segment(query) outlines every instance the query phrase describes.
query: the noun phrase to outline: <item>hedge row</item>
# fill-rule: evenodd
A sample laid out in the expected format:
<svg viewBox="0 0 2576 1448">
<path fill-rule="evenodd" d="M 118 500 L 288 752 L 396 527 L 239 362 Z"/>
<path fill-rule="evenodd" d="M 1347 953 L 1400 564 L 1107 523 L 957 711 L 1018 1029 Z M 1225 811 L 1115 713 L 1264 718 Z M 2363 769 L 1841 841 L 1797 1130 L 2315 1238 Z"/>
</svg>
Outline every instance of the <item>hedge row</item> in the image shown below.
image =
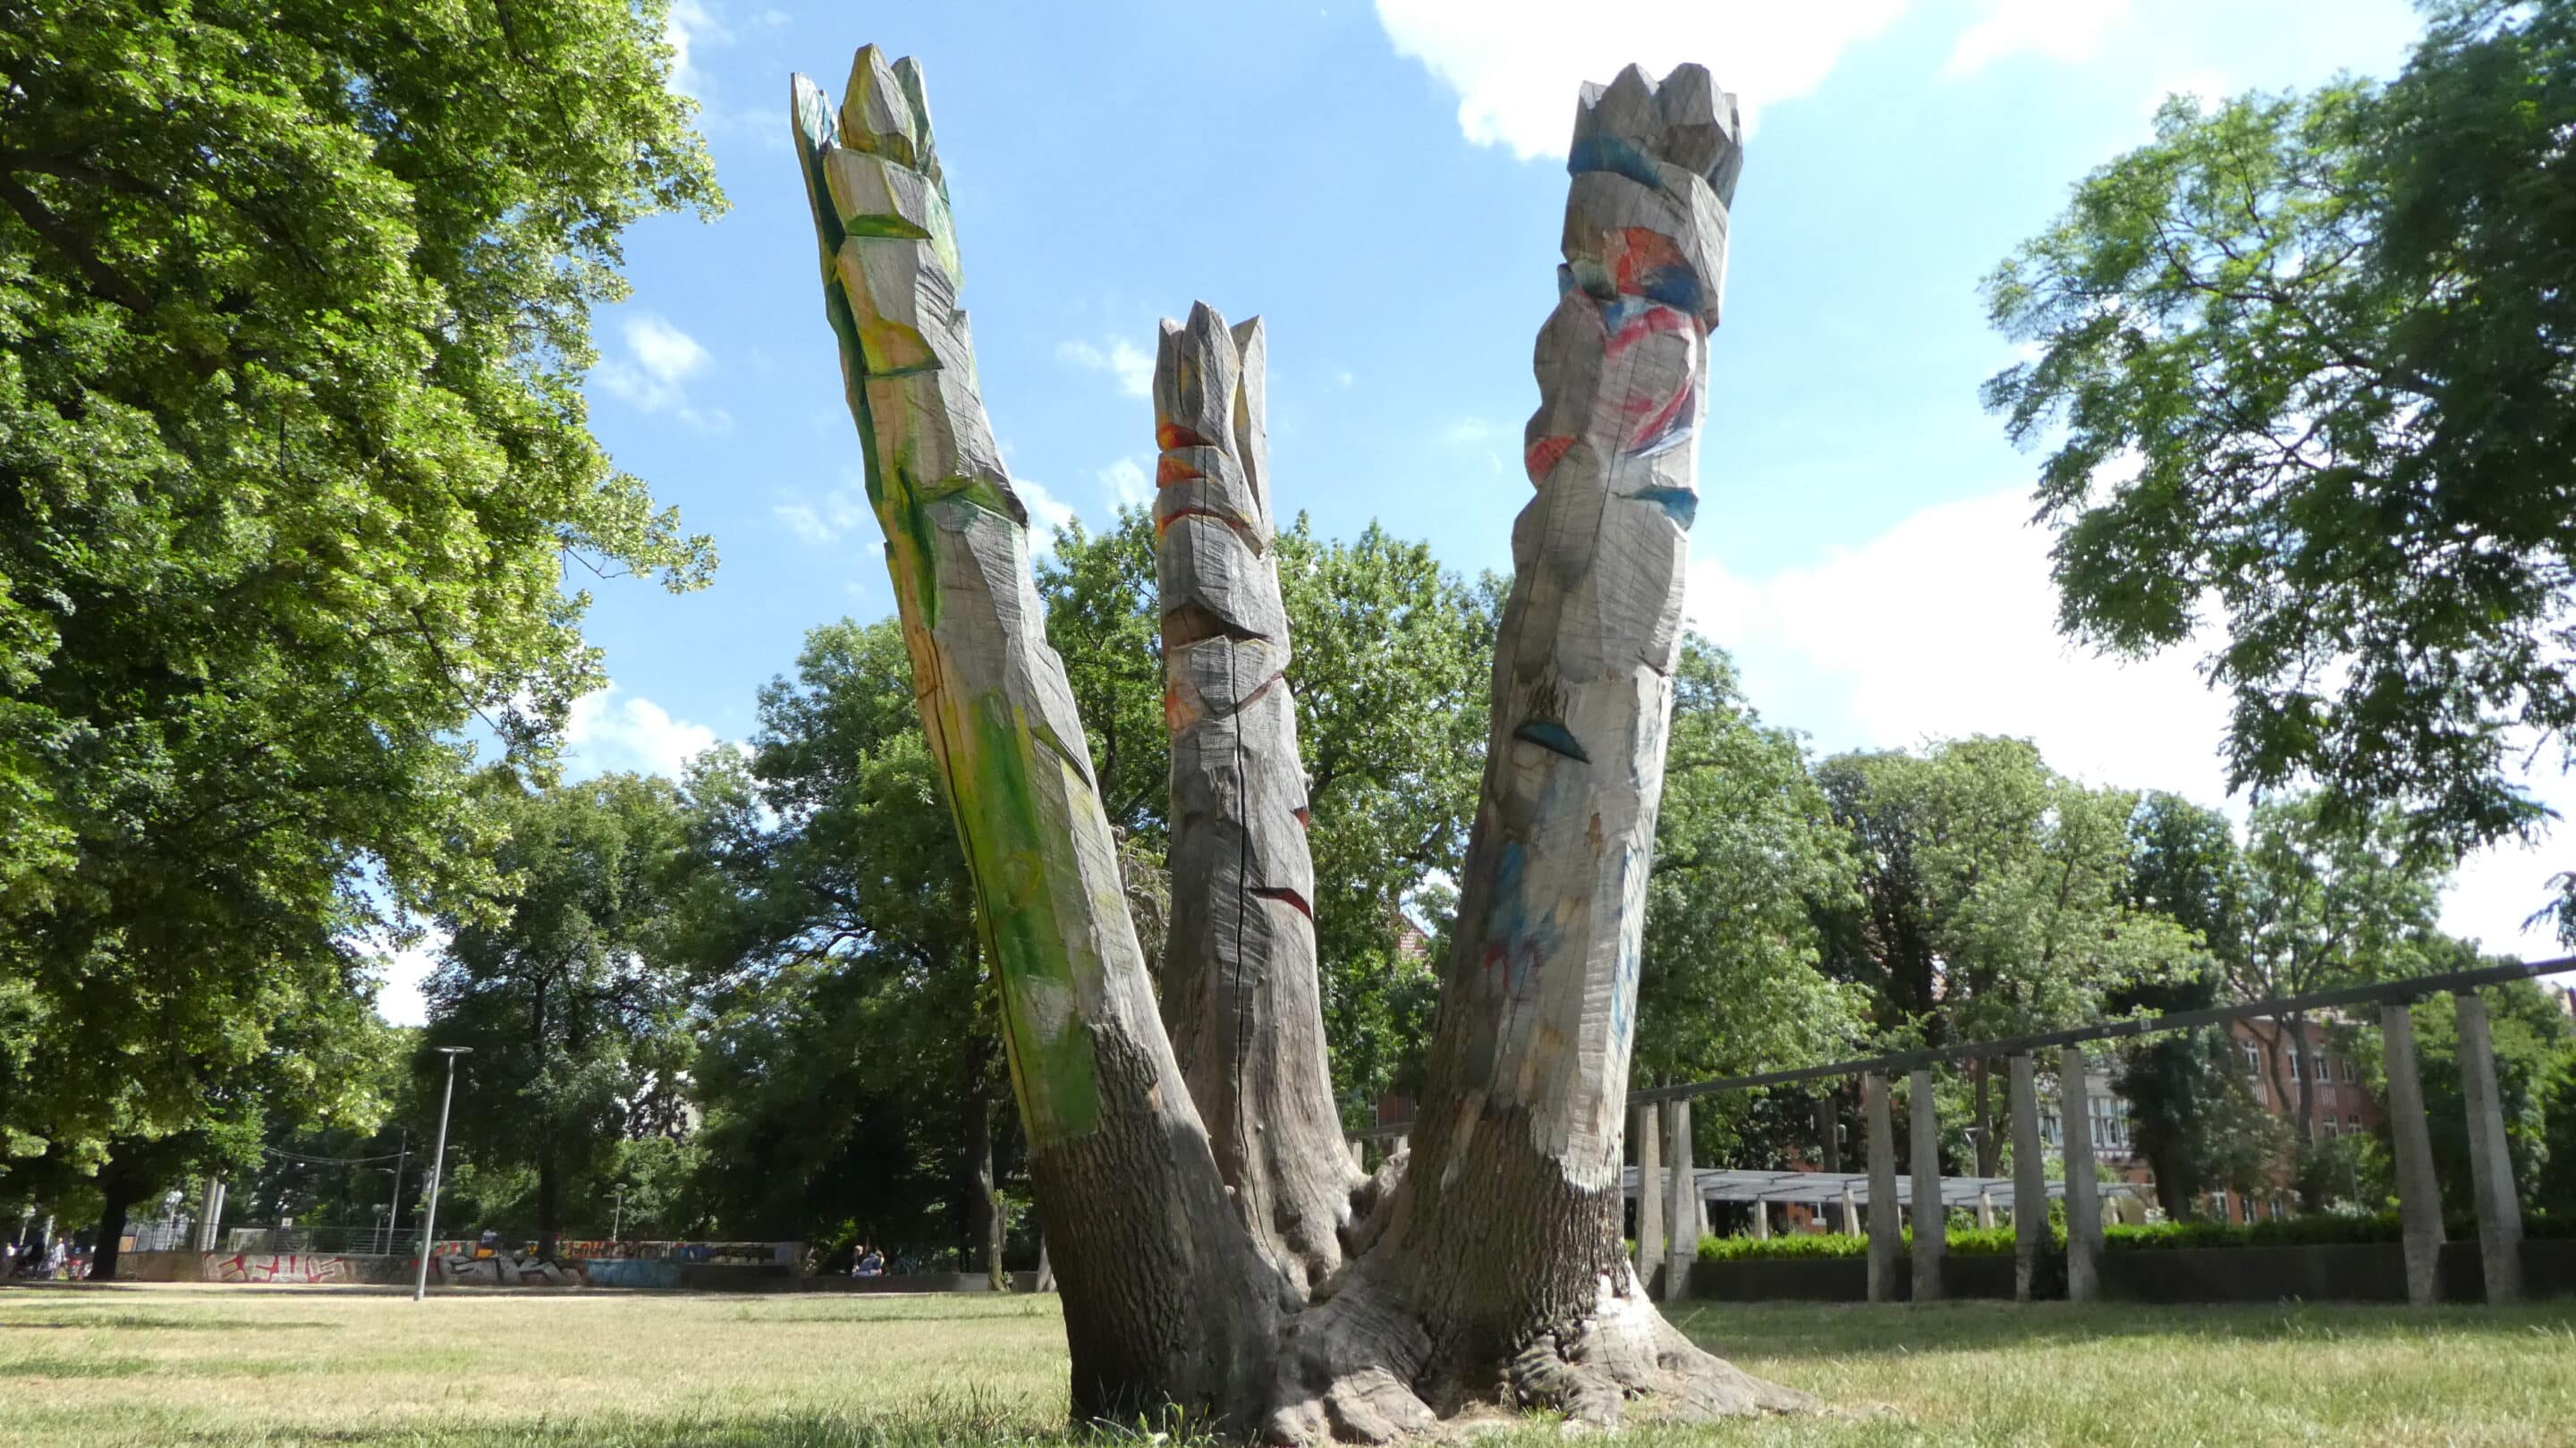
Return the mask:
<svg viewBox="0 0 2576 1448">
<path fill-rule="evenodd" d="M 2105 1226 L 2105 1250 L 2124 1251 L 2259 1246 L 2334 1245 L 2400 1241 L 2400 1220 L 2394 1212 L 2376 1215 L 2321 1214 L 2237 1224 L 2200 1221 Z M 1697 1255 L 1702 1261 L 1769 1260 L 1865 1256 L 1867 1238 L 1838 1234 L 1785 1235 L 1764 1239 L 1741 1236 L 1702 1238 Z M 1947 1236 L 1947 1252 L 1959 1256 L 2011 1255 L 2017 1240 L 2013 1227 L 1989 1229 L 1952 1229 Z M 2576 1239 L 2576 1214 L 2533 1213 L 2524 1220 L 2527 1237 Z M 2474 1240 L 2474 1223 L 2464 1218 L 2445 1224 L 2451 1240 Z M 2062 1226 L 2051 1226 L 2051 1249 L 2063 1251 L 2065 1239 Z M 1904 1249 L 1911 1251 L 1911 1230 L 1901 1233 Z"/>
</svg>

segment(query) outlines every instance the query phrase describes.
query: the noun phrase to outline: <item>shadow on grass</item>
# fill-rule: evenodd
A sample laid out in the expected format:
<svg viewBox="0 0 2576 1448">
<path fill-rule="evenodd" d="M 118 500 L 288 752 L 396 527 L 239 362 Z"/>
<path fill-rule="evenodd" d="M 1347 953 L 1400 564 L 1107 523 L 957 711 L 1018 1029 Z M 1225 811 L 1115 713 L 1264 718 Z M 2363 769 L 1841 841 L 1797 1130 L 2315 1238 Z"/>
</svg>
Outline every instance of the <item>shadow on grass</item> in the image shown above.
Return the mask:
<svg viewBox="0 0 2576 1448">
<path fill-rule="evenodd" d="M 74 1307 L 67 1316 L 41 1321 L 12 1322 L 0 1320 L 0 1333 L 33 1330 L 134 1329 L 138 1330 L 195 1332 L 253 1331 L 258 1332 L 323 1329 L 337 1325 L 325 1321 L 200 1318 L 132 1313 L 92 1313 Z"/>
<path fill-rule="evenodd" d="M 1668 1319 L 1711 1352 L 1754 1359 L 1809 1359 L 1989 1352 L 2179 1334 L 2240 1342 L 2420 1340 L 2430 1334 L 2519 1340 L 2537 1332 L 2556 1337 L 2576 1336 L 2576 1300 L 2505 1308 L 2447 1307 L 2428 1311 L 2379 1305 L 2286 1303 L 2174 1307 L 2123 1303 L 2077 1306 L 2059 1303 L 1954 1302 L 1926 1305 L 1696 1303 L 1666 1308 Z"/>
<path fill-rule="evenodd" d="M 1034 1426 L 1024 1416 L 994 1407 L 950 1406 L 909 1412 L 899 1417 L 814 1412 L 698 1414 L 663 1416 L 602 1415 L 549 1421 L 412 1425 L 280 1433 L 273 1425 L 239 1430 L 191 1431 L 181 1426 L 167 1440 L 200 1448 L 267 1448 L 284 1442 L 341 1445 L 347 1448 L 656 1448 L 982 1448 L 1005 1444 L 1052 1448 L 1221 1448 L 1215 1439 L 1184 1433 L 1159 1436 L 1144 1430 L 1080 1430 Z"/>
<path fill-rule="evenodd" d="M 81 1379 L 135 1377 L 154 1372 L 155 1364 L 149 1359 L 137 1357 L 77 1355 L 73 1356 L 0 1359 L 0 1382 L 31 1378 L 42 1379 Z"/>
</svg>

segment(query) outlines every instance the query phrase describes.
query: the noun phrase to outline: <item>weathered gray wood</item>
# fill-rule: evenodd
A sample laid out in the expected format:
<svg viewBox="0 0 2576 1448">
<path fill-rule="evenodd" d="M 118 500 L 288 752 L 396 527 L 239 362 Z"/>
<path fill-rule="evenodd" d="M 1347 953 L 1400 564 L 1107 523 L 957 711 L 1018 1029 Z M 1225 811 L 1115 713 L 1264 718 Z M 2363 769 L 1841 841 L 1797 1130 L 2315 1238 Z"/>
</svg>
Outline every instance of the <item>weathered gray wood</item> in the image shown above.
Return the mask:
<svg viewBox="0 0 2576 1448">
<path fill-rule="evenodd" d="M 2013 1150 L 2013 1215 L 2016 1242 L 2015 1293 L 2017 1301 L 2027 1302 L 2034 1298 L 2040 1265 L 2049 1245 L 2049 1210 L 2033 1057 L 2025 1053 L 2009 1057 L 2008 1109 Z"/>
<path fill-rule="evenodd" d="M 1636 1108 L 1633 1133 L 1638 1159 L 1637 1233 L 1635 1263 L 1642 1284 L 1649 1291 L 1655 1286 L 1665 1258 L 1665 1188 L 1662 1159 L 1663 1106 L 1649 1103 Z"/>
<path fill-rule="evenodd" d="M 1751 1204 L 1751 1236 L 1757 1240 L 1769 1240 L 1772 1235 L 1768 1203 L 1758 1201 Z"/>
<path fill-rule="evenodd" d="M 1866 1154 L 1870 1188 L 1868 1212 L 1868 1297 L 1873 1303 L 1895 1302 L 1901 1232 L 1889 1083 L 1883 1074 L 1871 1073 L 1863 1077 L 1863 1102 L 1867 1137 Z"/>
<path fill-rule="evenodd" d="M 2103 1241 L 2096 1165 L 2090 1128 L 2088 1062 L 2080 1045 L 2062 1048 L 2060 1082 L 2067 1230 L 2068 1300 L 2087 1303 L 2099 1294 L 2098 1263 Z"/>
<path fill-rule="evenodd" d="M 1536 495 L 1514 526 L 1512 590 L 1497 633 L 1490 742 L 1409 1167 L 1354 1281 L 1294 1325 L 1303 1350 L 1288 1369 L 1308 1395 L 1273 1422 L 1274 1437 L 1311 1438 L 1330 1426 L 1360 1439 L 1428 1425 L 1430 1399 L 1489 1397 L 1496 1377 L 1518 1401 L 1600 1425 L 1617 1421 L 1630 1394 L 1683 1398 L 1704 1413 L 1802 1401 L 1721 1364 L 1681 1338 L 1644 1299 L 1620 1255 L 1620 1176 L 1640 939 L 1680 634 L 1709 328 L 1717 322 L 1738 126 L 1733 104 L 1696 66 L 1678 69 L 1661 90 L 1632 66 L 1606 87 L 1587 87 L 1578 111 L 1557 309 L 1540 330 L 1534 363 L 1541 398 L 1523 452 Z M 1668 1214 L 1670 1237 L 1696 1219 L 1696 1207 Z"/>
<path fill-rule="evenodd" d="M 1304 781 L 1293 698 L 1285 676 L 1291 650 L 1273 557 L 1266 449 L 1266 340 L 1258 318 L 1233 326 L 1203 302 L 1182 322 L 1163 322 L 1152 393 L 1160 458 L 1155 510 L 1170 752 L 1170 918 L 1161 1003 L 1175 1053 L 1210 1134 L 1219 1168 L 1258 1247 L 1301 1299 L 1340 1266 L 1351 1191 L 1361 1180 L 1356 1141 L 1347 1161 L 1332 1148 L 1339 1132 L 1321 1020 Z"/>
<path fill-rule="evenodd" d="M 1995 1206 L 1992 1187 L 1982 1185 L 1979 1189 L 1976 1210 L 1976 1224 L 1979 1231 L 1992 1231 L 1996 1225 Z"/>
<path fill-rule="evenodd" d="M 1842 1188 L 1840 1206 L 1842 1218 L 1842 1231 L 1845 1236 L 1856 1237 L 1861 1236 L 1861 1227 L 1855 1192 L 1847 1182 Z"/>
<path fill-rule="evenodd" d="M 2439 1255 L 2445 1239 L 2438 1185 L 2431 1152 L 2428 1117 L 2423 1102 L 2410 1003 L 2390 1002 L 2381 1007 L 2388 1112 L 2409 1302 L 2418 1306 L 2432 1306 L 2439 1298 Z"/>
<path fill-rule="evenodd" d="M 2523 1232 L 2491 1042 L 2489 1019 L 2484 999 L 2471 990 L 2455 994 L 2458 1062 L 2466 1113 L 2472 1185 L 2486 1298 L 2491 1305 L 2517 1301 L 2521 1294 L 2521 1243 Z"/>
<path fill-rule="evenodd" d="M 1909 1076 L 1909 1163 L 1911 1168 L 1913 1244 L 1911 1260 L 1913 1301 L 1934 1302 L 1943 1296 L 1943 1260 L 1946 1249 L 1946 1210 L 1943 1204 L 1939 1149 L 1939 1131 L 1934 1074 L 1931 1070 L 1916 1070 Z"/>
<path fill-rule="evenodd" d="M 1690 1297 L 1690 1277 L 1700 1238 L 1699 1225 L 1703 1204 L 1697 1189 L 1692 1136 L 1691 1103 L 1686 1099 L 1671 1103 L 1666 1111 L 1670 1125 L 1668 1149 L 1669 1193 L 1667 1221 L 1671 1228 L 1667 1245 L 1666 1272 L 1662 1300 L 1673 1303 Z"/>
<path fill-rule="evenodd" d="M 985 418 L 965 314 L 956 305 L 962 271 L 919 69 L 869 46 L 858 52 L 839 116 L 811 80 L 793 79 L 793 133 L 817 232 L 826 314 L 839 343 L 847 400 L 859 430 L 869 499 L 880 525 L 926 733 L 976 888 L 985 959 L 993 971 L 1035 1192 L 1062 1287 L 1076 1416 L 1124 1421 L 1173 1403 L 1237 1429 L 1257 1424 L 1283 1300 L 1275 1278 L 1240 1227 L 1164 1029 L 1134 928 L 1083 732 L 1030 575 L 1026 508 L 1014 491 Z"/>
</svg>

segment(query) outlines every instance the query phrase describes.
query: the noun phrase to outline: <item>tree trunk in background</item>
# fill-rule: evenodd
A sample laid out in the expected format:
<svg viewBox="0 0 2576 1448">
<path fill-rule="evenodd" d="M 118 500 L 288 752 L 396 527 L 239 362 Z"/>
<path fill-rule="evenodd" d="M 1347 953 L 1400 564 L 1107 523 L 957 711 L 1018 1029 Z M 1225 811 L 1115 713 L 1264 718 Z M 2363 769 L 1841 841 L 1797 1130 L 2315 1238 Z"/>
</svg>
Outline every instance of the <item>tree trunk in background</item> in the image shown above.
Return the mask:
<svg viewBox="0 0 2576 1448">
<path fill-rule="evenodd" d="M 971 872 L 1071 1352 L 1074 1415 L 1128 1423 L 1170 1404 L 1224 1433 L 1381 1440 L 1478 1407 L 1552 1406 L 1605 1425 L 1635 1396 L 1657 1411 L 1716 1415 L 1807 1404 L 1700 1352 L 1656 1314 L 1620 1253 L 1620 1159 L 1639 943 L 1679 637 L 1708 330 L 1716 323 L 1738 150 L 1736 106 L 1694 65 L 1655 85 L 1634 68 L 1584 93 L 1573 148 L 1559 301 L 1536 349 L 1541 402 L 1525 451 L 1538 494 L 1514 529 L 1516 577 L 1497 643 L 1487 771 L 1413 1144 L 1364 1181 L 1340 1155 L 1323 1064 L 1292 714 L 1277 680 L 1289 647 L 1268 560 L 1270 503 L 1260 432 L 1260 333 L 1201 309 L 1166 333 L 1155 389 L 1162 459 L 1157 517 L 1174 757 L 1174 918 L 1161 1019 L 1124 897 L 1086 746 L 1029 577 L 1026 518 L 988 433 L 961 311 L 955 238 L 917 67 L 861 49 L 837 121 L 811 81 L 795 79 L 795 129 L 821 247 L 824 286 L 931 746 Z"/>
<path fill-rule="evenodd" d="M 130 1175 L 111 1160 L 99 1173 L 103 1204 L 91 1259 L 90 1278 L 99 1281 L 114 1281 L 121 1257 L 121 1244 L 136 1186 Z"/>
<path fill-rule="evenodd" d="M 978 1264 L 993 1291 L 1007 1291 L 1008 1281 L 1002 1259 L 1006 1222 L 996 1184 L 991 1106 L 981 1085 L 981 1073 L 967 1100 L 968 1148 L 971 1199 L 969 1215 L 973 1245 L 969 1258 Z"/>
<path fill-rule="evenodd" d="M 1841 1173 L 1841 1138 L 1838 1104 L 1835 1094 L 1830 1091 L 1814 1099 L 1814 1112 L 1820 1144 L 1820 1169 L 1828 1174 Z M 1833 1203 L 1822 1208 L 1821 1212 L 1831 1229 L 1839 1233 L 1847 1228 L 1840 1203 Z"/>
<path fill-rule="evenodd" d="M 1970 1064 L 1974 1074 L 1973 1114 L 1976 1176 L 1992 1178 L 1999 1174 L 2001 1144 L 1993 1127 L 1991 1095 L 1991 1061 L 1979 1059 Z"/>
<path fill-rule="evenodd" d="M 556 1258 L 561 1226 L 561 1174 L 551 1128 L 541 1128 L 545 1131 L 538 1158 L 537 1226 L 538 1230 L 537 1255 L 540 1260 L 552 1262 Z"/>
<path fill-rule="evenodd" d="M 800 75 L 793 83 L 794 136 L 817 230 L 827 316 L 839 342 L 847 401 L 860 434 L 869 500 L 880 524 L 929 746 L 977 889 L 979 933 L 999 990 L 1002 1030 L 1064 1307 L 1076 1417 L 1130 1422 L 1169 1403 L 1221 1416 L 1259 1394 L 1286 1289 L 1242 1233 L 1159 1018 L 1151 983 L 1122 894 L 1115 850 L 1060 658 L 1048 647 L 1029 565 L 1026 514 L 989 433 L 958 293 L 961 268 L 919 72 L 870 46 L 859 51 L 837 119 L 819 89 Z"/>
</svg>

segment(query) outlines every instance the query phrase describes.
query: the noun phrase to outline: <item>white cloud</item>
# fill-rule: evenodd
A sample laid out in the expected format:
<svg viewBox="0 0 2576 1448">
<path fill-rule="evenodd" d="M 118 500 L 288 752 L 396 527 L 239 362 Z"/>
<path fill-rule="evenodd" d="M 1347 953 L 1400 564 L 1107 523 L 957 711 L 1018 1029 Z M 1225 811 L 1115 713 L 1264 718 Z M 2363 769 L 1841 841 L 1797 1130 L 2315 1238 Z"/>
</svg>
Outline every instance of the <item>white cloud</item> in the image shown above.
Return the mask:
<svg viewBox="0 0 2576 1448">
<path fill-rule="evenodd" d="M 1378 20 L 1398 54 L 1418 60 L 1459 95 L 1458 120 L 1466 139 L 1481 145 L 1507 145 L 1521 160 L 1563 155 L 1581 82 L 1607 82 L 1632 61 L 1658 78 L 1683 61 L 1704 62 L 1720 85 L 1737 93 L 1748 130 L 1764 107 L 1810 93 L 1823 81 L 1847 47 L 1880 33 L 1906 8 L 1907 0 L 1842 0 L 1838 3 L 1789 4 L 1771 0 L 1597 0 L 1576 15 L 1555 0 L 1377 0 Z"/>
<path fill-rule="evenodd" d="M 1737 578 L 1711 559 L 1694 562 L 1691 600 L 1694 625 L 1745 660 L 1748 673 L 1795 674 L 1846 701 L 1841 713 L 1851 736 L 1828 746 L 1904 747 L 1932 738 L 1987 733 L 2033 738 L 2053 766 L 2096 783 L 2172 790 L 2209 802 L 2221 797 L 2224 773 L 2216 751 L 2224 721 L 2224 705 L 2201 684 L 2187 650 L 2131 664 L 2100 657 L 2064 639 L 2054 629 L 2056 597 L 2047 569 L 2048 535 L 2027 525 L 2027 496 L 2015 491 L 1924 508 L 1875 539 L 1816 564 L 1757 579 Z"/>
<path fill-rule="evenodd" d="M 642 311 L 625 319 L 622 333 L 628 356 L 601 361 L 591 375 L 612 395 L 647 414 L 670 413 L 701 432 L 726 432 L 733 421 L 723 409 L 702 408 L 692 403 L 685 383 L 708 369 L 713 358 L 695 338 L 657 314 Z"/>
<path fill-rule="evenodd" d="M 392 1025 L 414 1027 L 426 1025 L 427 1009 L 423 986 L 449 942 L 445 933 L 431 927 L 423 938 L 411 946 L 378 957 L 383 967 L 375 1006 L 380 1017 Z"/>
<path fill-rule="evenodd" d="M 784 501 L 773 505 L 772 514 L 806 543 L 830 544 L 871 517 L 863 489 L 854 478 L 818 496 L 791 492 Z"/>
<path fill-rule="evenodd" d="M 1150 395 L 1155 358 L 1125 340 L 1113 340 L 1105 350 L 1086 341 L 1069 340 L 1059 344 L 1057 351 L 1059 359 L 1085 369 L 1107 373 L 1114 377 L 1121 392 L 1128 396 L 1142 398 Z"/>
<path fill-rule="evenodd" d="M 1353 386 L 1355 381 L 1354 373 L 1348 370 L 1342 370 L 1336 373 L 1336 380 L 1339 386 L 1346 388 Z"/>
<path fill-rule="evenodd" d="M 674 0 L 666 15 L 665 38 L 673 53 L 668 83 L 671 90 L 699 98 L 705 79 L 693 65 L 697 46 L 729 44 L 733 38 L 730 31 L 701 0 Z"/>
<path fill-rule="evenodd" d="M 688 761 L 719 743 L 717 734 L 706 726 L 675 718 L 661 706 L 642 696 L 620 696 L 622 691 L 614 685 L 574 701 L 564 736 L 569 773 L 579 777 L 625 769 L 679 778 Z"/>
<path fill-rule="evenodd" d="M 1095 478 L 1107 492 L 1114 506 L 1126 507 L 1147 505 L 1151 500 L 1154 490 L 1151 475 L 1136 457 L 1123 457 L 1096 472 Z"/>
<path fill-rule="evenodd" d="M 2555 898 L 2551 878 L 2576 865 L 2566 847 L 2571 835 L 2563 822 L 2530 844 L 2500 844 L 2477 852 L 2463 862 L 2443 903 L 2440 927 L 2450 934 L 2478 940 L 2486 951 L 2538 960 L 2568 954 L 2547 923 L 2526 931 L 2521 922 Z M 2540 785 L 2537 792 L 2564 814 L 2576 809 L 2576 793 L 2563 776 Z"/>
<path fill-rule="evenodd" d="M 1043 485 L 1030 479 L 1014 477 L 1011 481 L 1011 487 L 1020 500 L 1029 517 L 1029 549 L 1032 560 L 1052 556 L 1055 530 L 1076 520 L 1076 510 L 1056 497 Z"/>
<path fill-rule="evenodd" d="M 2017 491 L 1926 507 L 1871 541 L 1815 564 L 1758 578 L 1737 577 L 1712 559 L 1694 560 L 1689 609 L 1694 626 L 1739 658 L 1754 700 L 1778 722 L 1807 726 L 1831 720 L 1842 727 L 1818 730 L 1823 749 L 1907 747 L 1978 732 L 2032 738 L 2054 767 L 2098 785 L 2169 790 L 2242 816 L 2245 800 L 2226 798 L 2221 744 L 2227 701 L 2207 688 L 2196 670 L 2205 649 L 2191 645 L 2131 664 L 2098 656 L 2067 641 L 2054 630 L 2057 596 L 2048 575 L 2048 533 L 2028 525 L 2028 497 Z M 2561 953 L 2545 928 L 2525 933 L 2520 922 L 2549 899 L 2548 877 L 2570 866 L 2563 824 L 2549 843 L 2482 850 L 2462 867 L 2443 903 L 2443 929 L 2531 959 Z M 2576 781 L 2548 771 L 2529 780 L 2545 803 L 2576 815 Z"/>
<path fill-rule="evenodd" d="M 1952 76 L 1969 74 L 1993 61 L 2018 54 L 2033 54 L 2059 61 L 2082 61 L 2096 54 L 2108 32 L 2128 16 L 2129 0 L 1987 0 L 1984 16 L 1960 34 L 1944 69 Z"/>
</svg>

